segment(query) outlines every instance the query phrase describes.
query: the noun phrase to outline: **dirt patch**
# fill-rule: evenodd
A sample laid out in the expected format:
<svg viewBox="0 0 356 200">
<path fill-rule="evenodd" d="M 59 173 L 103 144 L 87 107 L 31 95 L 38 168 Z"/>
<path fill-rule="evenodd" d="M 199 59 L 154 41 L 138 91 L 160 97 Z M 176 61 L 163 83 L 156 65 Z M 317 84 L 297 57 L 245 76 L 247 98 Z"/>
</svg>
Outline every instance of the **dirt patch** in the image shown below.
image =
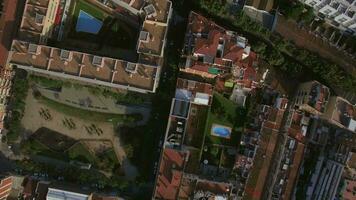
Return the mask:
<svg viewBox="0 0 356 200">
<path fill-rule="evenodd" d="M 23 126 L 29 131 L 33 133 L 37 131 L 40 127 L 45 127 L 49 129 L 60 133 L 76 140 L 108 140 L 112 141 L 115 134 L 113 123 L 104 121 L 92 121 L 80 118 L 76 116 L 70 116 L 66 114 L 59 112 L 51 107 L 47 106 L 39 100 L 34 97 L 31 90 L 30 90 L 26 99 L 26 105 L 24 115 L 22 122 Z M 42 112 L 45 111 L 45 114 Z"/>
</svg>

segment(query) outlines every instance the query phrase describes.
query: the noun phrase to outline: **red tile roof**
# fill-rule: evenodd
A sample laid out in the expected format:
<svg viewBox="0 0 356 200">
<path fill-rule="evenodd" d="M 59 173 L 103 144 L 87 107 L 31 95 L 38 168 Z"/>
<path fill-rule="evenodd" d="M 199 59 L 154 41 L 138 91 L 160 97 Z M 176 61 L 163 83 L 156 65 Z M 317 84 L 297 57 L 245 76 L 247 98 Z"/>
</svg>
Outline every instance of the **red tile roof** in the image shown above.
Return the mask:
<svg viewBox="0 0 356 200">
<path fill-rule="evenodd" d="M 198 38 L 196 41 L 195 47 L 195 51 L 194 53 L 206 55 L 208 55 L 212 57 L 215 57 L 217 52 L 217 48 L 219 43 L 219 38 L 223 35 L 217 30 L 213 30 L 209 32 L 208 37 L 207 39 L 203 38 Z"/>
<path fill-rule="evenodd" d="M 179 190 L 179 186 L 182 178 L 183 172 L 183 166 L 184 168 L 186 154 L 172 149 L 165 149 L 162 156 L 160 165 L 159 172 L 156 183 L 155 198 L 168 200 L 172 200 L 176 199 Z"/>
<path fill-rule="evenodd" d="M 209 68 L 212 67 L 217 68 L 221 70 L 219 74 L 211 74 L 212 79 L 226 73 L 233 73 L 235 81 L 247 88 L 252 88 L 255 86 L 254 82 L 256 78 L 256 70 L 254 65 L 257 60 L 257 55 L 253 52 L 250 51 L 249 46 L 245 47 L 237 43 L 243 38 L 236 34 L 221 27 L 204 17 L 192 12 L 189 17 L 189 22 L 187 30 L 187 34 L 191 36 L 187 38 L 186 45 L 192 55 L 186 55 L 195 57 L 200 56 L 205 56 L 203 61 L 198 62 L 196 61 L 192 61 L 190 66 L 183 70 L 185 72 L 197 74 L 196 71 L 200 71 L 204 72 L 201 76 L 207 77 L 205 73 L 209 73 Z M 193 71 L 185 70 L 188 68 L 195 70 Z M 194 42 L 190 42 L 193 37 Z M 244 38 L 242 41 L 247 43 Z M 205 61 L 206 58 L 210 61 Z"/>
<path fill-rule="evenodd" d="M 1 179 L 0 180 L 0 199 L 1 199 L 8 196 L 10 193 L 12 185 L 12 178 L 10 177 L 6 177 Z"/>
</svg>

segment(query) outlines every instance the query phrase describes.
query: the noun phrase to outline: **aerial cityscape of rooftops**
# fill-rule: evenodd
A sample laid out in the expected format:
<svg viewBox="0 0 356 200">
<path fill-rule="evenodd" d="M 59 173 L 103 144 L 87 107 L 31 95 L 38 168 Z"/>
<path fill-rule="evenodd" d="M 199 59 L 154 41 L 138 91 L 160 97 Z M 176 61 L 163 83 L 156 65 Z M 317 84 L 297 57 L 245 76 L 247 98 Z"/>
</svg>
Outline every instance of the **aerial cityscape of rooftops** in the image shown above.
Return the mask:
<svg viewBox="0 0 356 200">
<path fill-rule="evenodd" d="M 356 0 L 143 0 L 0 0 L 0 200 L 22 199 L 29 200 L 147 200 L 356 200 Z"/>
</svg>

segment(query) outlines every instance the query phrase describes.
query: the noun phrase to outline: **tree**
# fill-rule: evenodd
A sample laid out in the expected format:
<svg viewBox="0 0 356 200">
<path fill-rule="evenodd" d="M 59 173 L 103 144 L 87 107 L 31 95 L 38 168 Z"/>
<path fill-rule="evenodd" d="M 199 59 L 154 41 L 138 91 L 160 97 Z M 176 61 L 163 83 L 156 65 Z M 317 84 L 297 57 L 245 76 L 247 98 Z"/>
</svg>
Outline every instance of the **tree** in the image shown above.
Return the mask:
<svg viewBox="0 0 356 200">
<path fill-rule="evenodd" d="M 133 157 L 134 153 L 134 149 L 132 145 L 130 144 L 126 144 L 124 147 L 124 148 L 127 158 L 131 159 Z"/>
</svg>

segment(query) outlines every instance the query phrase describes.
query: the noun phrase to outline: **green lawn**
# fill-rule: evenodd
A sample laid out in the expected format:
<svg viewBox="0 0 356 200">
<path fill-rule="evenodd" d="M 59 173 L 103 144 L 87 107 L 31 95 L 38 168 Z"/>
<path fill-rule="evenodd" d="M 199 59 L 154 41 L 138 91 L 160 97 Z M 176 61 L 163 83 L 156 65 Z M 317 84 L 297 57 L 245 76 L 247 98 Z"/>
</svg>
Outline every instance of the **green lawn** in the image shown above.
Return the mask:
<svg viewBox="0 0 356 200">
<path fill-rule="evenodd" d="M 220 162 L 220 158 L 222 150 L 221 147 L 213 146 L 204 146 L 203 149 L 202 157 L 201 161 L 207 160 L 209 165 L 213 165 L 218 166 Z"/>
<path fill-rule="evenodd" d="M 214 93 L 212 105 L 208 115 L 207 124 L 205 130 L 205 144 L 218 144 L 230 146 L 237 146 L 239 143 L 240 136 L 242 132 L 247 112 L 244 108 L 240 108 L 231 101 L 218 93 Z M 226 126 L 233 128 L 232 129 L 231 137 L 228 139 L 211 135 L 211 129 L 213 124 L 218 124 Z"/>
<path fill-rule="evenodd" d="M 63 104 L 47 98 L 42 96 L 39 100 L 40 102 L 49 107 L 53 109 L 66 115 L 80 118 L 86 120 L 101 122 L 111 122 L 115 125 L 119 122 L 131 122 L 139 120 L 143 119 L 141 118 L 143 117 L 139 114 L 123 115 L 118 114 L 102 113 L 87 110 L 74 107 Z"/>
<path fill-rule="evenodd" d="M 31 138 L 24 142 L 21 147 L 22 152 L 26 154 L 33 155 L 45 156 L 51 158 L 61 160 L 66 162 L 73 161 L 77 161 L 85 163 L 90 163 L 98 169 L 106 171 L 113 172 L 117 169 L 120 169 L 120 164 L 113 149 L 110 149 L 98 155 L 94 155 L 80 142 L 78 142 L 74 145 L 68 149 L 64 151 L 55 151 L 45 144 L 44 144 L 33 138 Z"/>
<path fill-rule="evenodd" d="M 82 10 L 91 15 L 99 20 L 103 21 L 107 16 L 107 15 L 105 12 L 93 5 L 84 0 L 78 0 L 75 4 L 74 13 L 73 11 L 73 15 L 72 13 L 73 19 L 77 19 L 79 15 L 80 10 Z"/>
<path fill-rule="evenodd" d="M 83 146 L 83 144 L 79 142 L 79 143 L 76 144 L 69 149 L 68 149 L 67 153 L 69 158 L 72 160 L 77 160 L 86 163 L 94 163 L 96 162 L 96 158 L 91 154 L 85 146 Z"/>
<path fill-rule="evenodd" d="M 120 168 L 120 164 L 117 158 L 115 151 L 112 149 L 110 149 L 101 154 L 97 156 L 97 163 L 98 168 L 108 171 L 112 171 L 113 172 Z"/>
<path fill-rule="evenodd" d="M 60 152 L 57 152 L 49 148 L 49 147 L 35 139 L 28 139 L 23 145 L 22 143 L 21 149 L 24 153 L 28 154 L 44 156 L 56 159 L 62 160 L 66 160 L 66 155 Z"/>
<path fill-rule="evenodd" d="M 234 164 L 235 164 L 235 160 L 236 156 L 233 154 L 229 154 L 228 149 L 226 148 L 224 148 L 222 152 L 221 160 L 220 165 L 227 168 L 233 168 Z"/>
</svg>

